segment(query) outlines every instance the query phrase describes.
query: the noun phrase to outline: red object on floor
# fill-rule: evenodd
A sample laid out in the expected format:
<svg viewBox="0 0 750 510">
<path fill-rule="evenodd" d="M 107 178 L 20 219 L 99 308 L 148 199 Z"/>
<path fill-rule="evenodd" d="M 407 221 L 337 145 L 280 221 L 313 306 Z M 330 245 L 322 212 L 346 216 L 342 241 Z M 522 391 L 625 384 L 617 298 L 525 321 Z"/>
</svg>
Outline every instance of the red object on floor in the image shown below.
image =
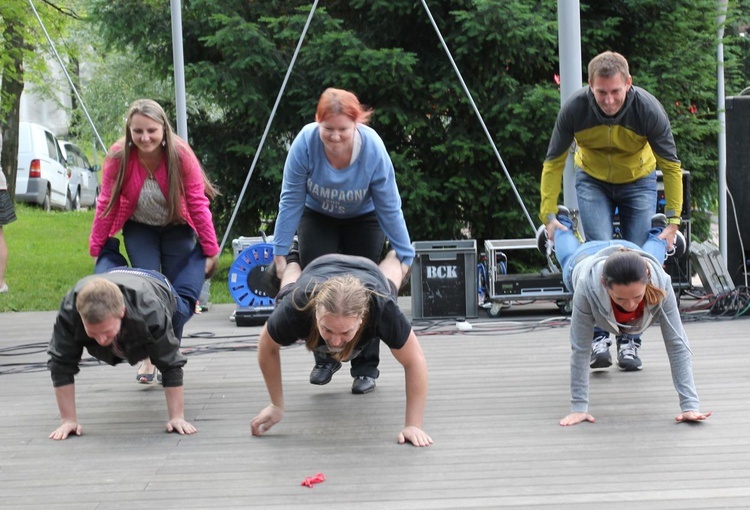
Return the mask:
<svg viewBox="0 0 750 510">
<path fill-rule="evenodd" d="M 313 476 L 305 478 L 300 484 L 307 487 L 312 488 L 314 484 L 323 482 L 326 478 L 323 473 L 319 473 Z"/>
</svg>

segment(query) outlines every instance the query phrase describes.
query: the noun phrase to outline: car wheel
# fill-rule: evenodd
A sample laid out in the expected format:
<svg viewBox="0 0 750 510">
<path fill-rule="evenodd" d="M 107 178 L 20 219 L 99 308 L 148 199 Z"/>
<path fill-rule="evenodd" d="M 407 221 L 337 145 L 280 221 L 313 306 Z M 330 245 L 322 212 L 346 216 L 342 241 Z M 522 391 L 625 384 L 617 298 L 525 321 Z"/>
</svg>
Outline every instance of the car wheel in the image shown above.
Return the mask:
<svg viewBox="0 0 750 510">
<path fill-rule="evenodd" d="M 51 190 L 47 189 L 45 196 L 41 205 L 43 210 L 46 212 L 50 212 L 51 210 L 51 198 L 50 191 Z"/>
<path fill-rule="evenodd" d="M 69 211 L 73 210 L 73 202 L 71 198 L 69 191 L 66 195 L 66 199 L 64 211 Z"/>
</svg>

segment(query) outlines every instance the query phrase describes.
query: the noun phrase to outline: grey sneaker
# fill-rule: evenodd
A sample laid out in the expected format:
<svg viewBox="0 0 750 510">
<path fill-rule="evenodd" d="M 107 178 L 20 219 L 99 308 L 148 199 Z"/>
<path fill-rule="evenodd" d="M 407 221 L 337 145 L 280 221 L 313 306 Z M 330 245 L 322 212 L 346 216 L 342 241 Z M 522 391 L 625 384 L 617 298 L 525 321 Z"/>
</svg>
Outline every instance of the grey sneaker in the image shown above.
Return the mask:
<svg viewBox="0 0 750 510">
<path fill-rule="evenodd" d="M 662 213 L 656 213 L 651 218 L 651 228 L 666 228 L 668 223 L 666 215 Z"/>
<path fill-rule="evenodd" d="M 611 341 L 608 334 L 606 335 L 599 335 L 594 337 L 592 341 L 592 350 L 590 362 L 590 369 L 607 368 L 612 365 L 612 360 L 610 352 Z"/>
<path fill-rule="evenodd" d="M 638 351 L 639 347 L 632 338 L 618 345 L 618 351 L 617 362 L 620 369 L 624 371 L 634 371 L 641 370 L 643 366 L 641 360 L 638 356 Z"/>
</svg>

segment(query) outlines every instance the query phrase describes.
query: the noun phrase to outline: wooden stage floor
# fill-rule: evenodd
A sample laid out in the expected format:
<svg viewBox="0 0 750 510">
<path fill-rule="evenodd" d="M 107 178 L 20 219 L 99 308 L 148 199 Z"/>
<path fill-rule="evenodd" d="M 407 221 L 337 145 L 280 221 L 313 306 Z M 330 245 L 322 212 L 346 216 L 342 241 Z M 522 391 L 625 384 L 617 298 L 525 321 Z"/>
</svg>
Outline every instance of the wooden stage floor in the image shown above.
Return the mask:
<svg viewBox="0 0 750 510">
<path fill-rule="evenodd" d="M 346 365 L 327 386 L 317 387 L 307 383 L 313 357 L 301 346 L 281 352 L 287 408 L 285 419 L 264 437 L 251 437 L 248 423 L 268 400 L 254 354 L 259 327 L 237 327 L 228 318 L 234 306 L 216 305 L 187 324 L 183 347 L 190 357 L 185 370 L 186 417 L 200 429 L 194 436 L 165 433 L 166 407 L 161 387 L 136 384 L 134 367 L 87 364 L 76 379 L 79 418 L 85 435 L 57 443 L 46 437 L 60 423 L 45 358 L 54 312 L 0 313 L 0 508 L 29 510 L 202 509 L 497 509 L 693 509 L 750 508 L 750 322 L 691 315 L 686 327 L 694 354 L 694 372 L 703 410 L 715 413 L 706 423 L 677 424 L 678 402 L 658 327 L 647 330 L 641 355 L 645 369 L 637 373 L 621 372 L 614 367 L 591 375 L 591 411 L 598 421 L 564 429 L 556 423 L 569 410 L 569 327 L 553 303 L 537 303 L 531 306 L 513 306 L 498 319 L 476 318 L 471 333 L 458 332 L 452 320 L 414 322 L 430 369 L 430 389 L 424 427 L 436 442 L 429 449 L 396 444 L 404 413 L 404 374 L 386 348 L 382 348 L 381 375 L 375 392 L 359 396 L 350 394 L 351 379 Z M 302 479 L 323 472 L 328 480 L 311 488 L 300 486 Z M 403 309 L 411 315 L 409 298 L 400 298 Z"/>
</svg>

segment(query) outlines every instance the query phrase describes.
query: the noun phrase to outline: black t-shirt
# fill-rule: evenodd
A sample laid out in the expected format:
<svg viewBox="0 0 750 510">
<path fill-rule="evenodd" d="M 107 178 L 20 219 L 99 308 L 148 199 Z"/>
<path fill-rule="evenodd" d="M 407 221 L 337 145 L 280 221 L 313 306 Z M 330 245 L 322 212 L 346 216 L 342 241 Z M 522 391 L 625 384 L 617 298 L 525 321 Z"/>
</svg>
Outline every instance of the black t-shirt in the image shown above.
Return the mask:
<svg viewBox="0 0 750 510">
<path fill-rule="evenodd" d="M 276 301 L 276 307 L 267 322 L 268 331 L 272 339 L 285 347 L 309 336 L 313 324 L 314 309 L 304 312 L 300 310 L 308 303 L 313 294 L 316 284 L 323 282 L 334 276 L 345 274 L 350 274 L 358 278 L 366 288 L 372 290 L 368 320 L 360 340 L 359 348 L 364 348 L 369 342 L 383 340 L 390 349 L 400 349 L 406 342 L 411 331 L 411 324 L 398 307 L 391 285 L 375 263 L 363 257 L 335 254 L 329 254 L 316 259 L 304 269 L 299 279 L 293 284 L 283 289 Z"/>
</svg>

